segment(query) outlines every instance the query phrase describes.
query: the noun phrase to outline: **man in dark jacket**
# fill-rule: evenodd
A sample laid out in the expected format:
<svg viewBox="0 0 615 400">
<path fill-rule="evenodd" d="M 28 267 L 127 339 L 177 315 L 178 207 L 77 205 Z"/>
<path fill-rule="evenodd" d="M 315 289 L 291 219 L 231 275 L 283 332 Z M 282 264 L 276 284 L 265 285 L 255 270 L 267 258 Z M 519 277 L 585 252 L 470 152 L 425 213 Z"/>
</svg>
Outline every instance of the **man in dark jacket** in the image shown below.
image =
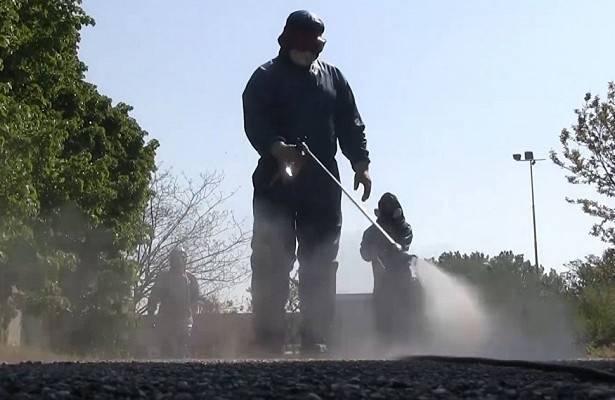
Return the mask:
<svg viewBox="0 0 615 400">
<path fill-rule="evenodd" d="M 374 279 L 374 289 L 373 293 L 377 326 L 381 339 L 387 344 L 403 344 L 410 335 L 411 323 L 410 319 L 414 313 L 411 312 L 412 303 L 417 297 L 413 291 L 418 289 L 414 283 L 410 266 L 414 257 L 407 253 L 413 238 L 413 233 L 411 227 L 405 219 L 402 208 L 396 196 L 390 193 L 385 193 L 378 202 L 378 207 L 375 211 L 378 223 L 402 248 L 398 249 L 388 241 L 380 231 L 373 224 L 364 232 L 360 252 L 363 259 L 372 263 Z"/>
<path fill-rule="evenodd" d="M 355 172 L 355 191 L 361 183 L 364 188 L 363 201 L 369 197 L 371 182 L 368 172 L 369 160 L 363 124 L 349 85 L 338 68 L 317 59 L 324 46 L 324 25 L 320 18 L 307 11 L 298 11 L 291 13 L 278 40 L 281 48 L 277 57 L 259 67 L 252 75 L 243 94 L 244 124 L 248 139 L 260 156 L 253 178 L 254 191 L 253 206 L 254 219 L 251 262 L 252 272 L 252 295 L 256 339 L 263 350 L 276 354 L 281 352 L 284 342 L 284 310 L 289 294 L 289 275 L 297 256 L 299 263 L 299 291 L 302 319 L 301 339 L 303 351 L 307 352 L 321 348 L 326 342 L 333 316 L 336 285 L 337 257 L 341 227 L 341 191 L 319 166 L 301 152 L 296 142 L 304 141 L 333 174 L 339 177 L 335 156 L 338 142 L 344 155 L 349 159 Z"/>
</svg>

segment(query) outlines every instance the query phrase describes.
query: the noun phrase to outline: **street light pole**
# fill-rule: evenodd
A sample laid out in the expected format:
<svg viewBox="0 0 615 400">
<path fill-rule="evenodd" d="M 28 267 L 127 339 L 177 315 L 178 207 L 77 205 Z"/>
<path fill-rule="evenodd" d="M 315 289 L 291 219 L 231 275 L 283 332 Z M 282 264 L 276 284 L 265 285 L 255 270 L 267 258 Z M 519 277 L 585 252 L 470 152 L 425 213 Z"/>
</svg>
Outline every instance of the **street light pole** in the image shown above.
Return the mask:
<svg viewBox="0 0 615 400">
<path fill-rule="evenodd" d="M 531 196 L 532 206 L 532 218 L 533 224 L 534 246 L 535 265 L 537 269 L 539 266 L 538 256 L 537 237 L 535 206 L 534 184 L 533 173 L 533 167 L 537 161 L 542 161 L 545 159 L 535 159 L 532 151 L 526 151 L 524 154 L 524 159 L 521 159 L 521 154 L 513 154 L 513 159 L 516 161 L 526 161 L 529 163 L 530 171 Z"/>
<path fill-rule="evenodd" d="M 534 243 L 535 263 L 537 269 L 539 266 L 538 258 L 537 237 L 536 221 L 535 210 L 534 186 L 533 173 L 533 166 L 536 161 L 534 160 L 529 161 L 530 169 L 531 193 L 532 205 L 533 230 L 534 236 Z"/>
</svg>

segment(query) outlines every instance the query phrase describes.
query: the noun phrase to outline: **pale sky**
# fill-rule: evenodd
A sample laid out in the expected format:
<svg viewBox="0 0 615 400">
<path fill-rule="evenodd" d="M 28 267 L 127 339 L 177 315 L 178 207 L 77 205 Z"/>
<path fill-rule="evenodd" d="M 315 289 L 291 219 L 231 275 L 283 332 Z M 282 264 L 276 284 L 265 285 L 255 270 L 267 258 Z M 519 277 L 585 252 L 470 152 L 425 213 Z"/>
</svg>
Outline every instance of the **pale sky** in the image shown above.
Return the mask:
<svg viewBox="0 0 615 400">
<path fill-rule="evenodd" d="M 89 68 L 87 79 L 97 85 L 103 94 L 134 106 L 133 117 L 161 144 L 157 158 L 167 166 L 190 175 L 213 170 L 225 172 L 224 191 L 238 190 L 228 206 L 251 227 L 251 175 L 258 159 L 243 132 L 241 94 L 252 71 L 278 53 L 277 38 L 290 11 L 307 8 L 321 16 L 325 23 L 328 42 L 321 58 L 338 66 L 351 84 L 365 124 L 372 163 L 373 194 L 365 206 L 371 212 L 383 191 L 398 194 L 416 236 L 410 251 L 427 258 L 449 250 L 495 254 L 502 250 L 512 250 L 533 259 L 533 246 L 528 166 L 512 160 L 512 153 L 533 150 L 536 157 L 547 157 L 550 149 L 559 149 L 559 131 L 575 121 L 573 110 L 580 106 L 587 91 L 605 95 L 608 80 L 615 80 L 615 25 L 615 2 L 609 0 L 579 1 L 382 1 L 241 1 L 85 0 L 84 7 L 98 24 L 83 31 L 80 55 Z M 563 263 L 592 253 L 599 254 L 604 246 L 598 239 L 587 235 L 594 220 L 564 201 L 566 196 L 593 195 L 591 190 L 567 184 L 562 170 L 546 160 L 535 167 L 536 210 L 540 261 L 545 267 L 563 270 Z M 358 256 L 358 243 L 369 222 L 344 199 L 344 221 L 337 292 L 371 292 L 371 268 Z M 340 152 L 338 156 L 343 182 L 351 189 L 352 171 Z"/>
</svg>

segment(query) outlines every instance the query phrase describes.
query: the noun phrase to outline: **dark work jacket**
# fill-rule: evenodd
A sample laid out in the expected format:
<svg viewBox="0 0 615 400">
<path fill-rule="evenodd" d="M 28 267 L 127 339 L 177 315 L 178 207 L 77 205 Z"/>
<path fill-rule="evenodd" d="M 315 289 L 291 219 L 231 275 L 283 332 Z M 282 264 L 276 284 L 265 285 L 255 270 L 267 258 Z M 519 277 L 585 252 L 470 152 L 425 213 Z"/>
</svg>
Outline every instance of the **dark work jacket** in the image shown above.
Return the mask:
<svg viewBox="0 0 615 400">
<path fill-rule="evenodd" d="M 402 250 L 398 249 L 388 241 L 375 225 L 370 226 L 364 233 L 360 250 L 361 255 L 364 260 L 373 262 L 379 259 L 385 269 L 390 270 L 409 268 L 412 257 L 407 252 L 412 241 L 413 235 L 410 225 L 404 220 L 396 222 L 390 222 L 378 219 L 378 222 L 395 241 L 402 246 Z"/>
<path fill-rule="evenodd" d="M 338 139 L 343 153 L 353 165 L 357 162 L 369 160 L 363 123 L 356 106 L 352 90 L 340 71 L 335 67 L 318 59 L 308 68 L 300 67 L 293 63 L 285 53 L 281 52 L 279 56 L 259 67 L 252 75 L 243 93 L 244 126 L 248 139 L 261 157 L 255 175 L 260 177 L 254 180 L 255 186 L 265 181 L 277 172 L 276 162 L 269 152 L 274 141 L 282 140 L 288 143 L 296 143 L 298 139 L 304 140 L 319 159 L 326 165 L 337 171 L 335 160 Z"/>
</svg>

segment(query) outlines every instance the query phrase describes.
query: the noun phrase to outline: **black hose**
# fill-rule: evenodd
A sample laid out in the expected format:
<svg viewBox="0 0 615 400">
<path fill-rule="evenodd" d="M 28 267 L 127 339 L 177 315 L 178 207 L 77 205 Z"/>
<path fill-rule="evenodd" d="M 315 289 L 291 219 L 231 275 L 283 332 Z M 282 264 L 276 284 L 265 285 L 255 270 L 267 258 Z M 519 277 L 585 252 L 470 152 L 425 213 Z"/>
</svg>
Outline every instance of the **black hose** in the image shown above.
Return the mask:
<svg viewBox="0 0 615 400">
<path fill-rule="evenodd" d="M 445 356 L 423 355 L 421 356 L 410 356 L 399 358 L 403 361 L 429 361 L 468 364 L 480 364 L 492 366 L 505 367 L 521 368 L 537 370 L 548 372 L 553 372 L 568 373 L 587 380 L 604 382 L 605 383 L 615 383 L 615 374 L 597 369 L 586 367 L 556 363 L 539 362 L 523 360 L 510 360 L 496 359 L 477 357 L 461 357 Z"/>
</svg>

